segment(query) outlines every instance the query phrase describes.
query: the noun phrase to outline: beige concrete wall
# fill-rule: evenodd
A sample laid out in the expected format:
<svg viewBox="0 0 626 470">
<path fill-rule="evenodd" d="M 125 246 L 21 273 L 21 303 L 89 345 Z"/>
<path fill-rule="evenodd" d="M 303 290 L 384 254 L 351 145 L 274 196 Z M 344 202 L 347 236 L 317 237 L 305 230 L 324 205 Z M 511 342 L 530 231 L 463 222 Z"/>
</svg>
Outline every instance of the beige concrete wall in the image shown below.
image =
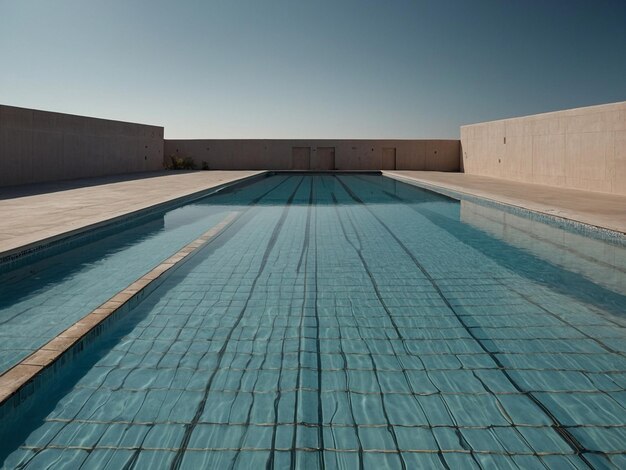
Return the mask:
<svg viewBox="0 0 626 470">
<path fill-rule="evenodd" d="M 218 140 L 212 139 L 190 140 L 166 140 L 164 153 L 166 161 L 170 155 L 193 158 L 196 164 L 200 165 L 206 161 L 210 169 L 238 170 L 243 169 L 294 170 L 294 162 L 292 158 L 292 148 L 310 147 L 310 169 L 318 169 L 318 160 L 324 160 L 328 158 L 317 159 L 317 148 L 323 149 L 326 156 L 329 148 L 335 148 L 335 170 L 378 170 L 382 168 L 383 148 L 396 148 L 396 169 L 446 171 L 459 171 L 460 161 L 460 144 L 458 140 L 303 140 L 262 140 L 258 139 L 244 140 Z"/>
<path fill-rule="evenodd" d="M 162 169 L 163 155 L 163 127 L 107 120 L 0 105 L 0 186 L 4 186 L 58 180 L 155 170 Z"/>
<path fill-rule="evenodd" d="M 626 195 L 626 102 L 615 103 L 462 126 L 461 135 L 462 166 L 465 173 L 503 178 L 517 181 L 622 195 Z"/>
</svg>

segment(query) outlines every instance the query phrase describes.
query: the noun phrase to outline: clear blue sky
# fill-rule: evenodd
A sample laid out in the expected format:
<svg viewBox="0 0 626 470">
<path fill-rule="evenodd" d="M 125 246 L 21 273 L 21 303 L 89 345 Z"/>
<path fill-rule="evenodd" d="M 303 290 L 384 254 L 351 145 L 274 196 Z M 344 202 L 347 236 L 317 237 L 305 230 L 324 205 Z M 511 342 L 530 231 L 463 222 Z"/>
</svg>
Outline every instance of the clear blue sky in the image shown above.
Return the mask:
<svg viewBox="0 0 626 470">
<path fill-rule="evenodd" d="M 163 125 L 169 138 L 456 138 L 461 124 L 581 106 L 626 100 L 626 0 L 466 0 L 398 1 L 370 0 L 206 0 L 202 1 L 120 0 L 0 0 L 0 103 L 12 105 Z"/>
</svg>

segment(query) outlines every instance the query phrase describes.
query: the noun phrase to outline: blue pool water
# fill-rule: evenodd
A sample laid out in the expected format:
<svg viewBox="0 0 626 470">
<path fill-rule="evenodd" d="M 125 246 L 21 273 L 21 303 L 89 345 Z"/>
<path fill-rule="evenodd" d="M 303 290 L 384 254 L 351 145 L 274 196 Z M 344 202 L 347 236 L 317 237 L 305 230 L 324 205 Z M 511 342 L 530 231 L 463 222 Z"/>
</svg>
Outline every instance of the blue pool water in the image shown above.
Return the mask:
<svg viewBox="0 0 626 470">
<path fill-rule="evenodd" d="M 473 201 L 458 201 L 375 175 L 290 175 L 273 176 L 196 202 L 111 236 L 2 274 L 0 328 L 5 369 L 233 211 L 238 214 L 237 222 L 169 275 L 157 289 L 57 374 L 46 392 L 38 391 L 0 423 L 0 454 L 5 468 L 405 468 L 625 468 L 626 464 L 626 256 L 625 244 L 589 238 Z"/>
</svg>

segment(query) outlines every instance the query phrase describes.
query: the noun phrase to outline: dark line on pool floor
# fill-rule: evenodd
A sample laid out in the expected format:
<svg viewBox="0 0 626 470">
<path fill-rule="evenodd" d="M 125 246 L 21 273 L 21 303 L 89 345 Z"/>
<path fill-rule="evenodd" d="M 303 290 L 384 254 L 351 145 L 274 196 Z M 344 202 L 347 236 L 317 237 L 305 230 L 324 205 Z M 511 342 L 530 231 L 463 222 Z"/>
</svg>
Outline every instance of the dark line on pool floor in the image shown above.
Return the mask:
<svg viewBox="0 0 626 470">
<path fill-rule="evenodd" d="M 315 213 L 314 234 L 313 238 L 314 242 L 314 281 L 313 302 L 315 315 L 316 329 L 316 343 L 317 377 L 318 434 L 318 438 L 320 450 L 323 451 L 325 448 L 323 429 L 323 414 L 322 385 L 322 370 L 320 336 L 320 319 L 318 305 L 318 254 L 317 231 L 317 213 Z M 316 179 L 315 176 L 312 180 L 310 197 L 309 214 L 313 215 L 314 193 L 314 183 Z M 325 459 L 322 451 L 319 454 L 321 468 L 325 469 Z M 310 217 L 307 222 L 307 233 L 310 229 Z"/>
</svg>

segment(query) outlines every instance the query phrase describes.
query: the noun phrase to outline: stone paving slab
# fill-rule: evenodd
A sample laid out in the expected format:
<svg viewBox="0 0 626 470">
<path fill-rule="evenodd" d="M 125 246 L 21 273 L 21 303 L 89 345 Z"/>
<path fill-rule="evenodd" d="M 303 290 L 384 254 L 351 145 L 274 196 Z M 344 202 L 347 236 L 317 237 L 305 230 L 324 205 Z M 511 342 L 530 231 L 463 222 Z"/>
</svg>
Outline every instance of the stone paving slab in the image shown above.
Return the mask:
<svg viewBox="0 0 626 470">
<path fill-rule="evenodd" d="M 488 177 L 466 174 L 423 171 L 396 171 L 383 171 L 386 176 L 410 182 L 423 183 L 480 197 L 542 213 L 567 219 L 619 232 L 626 233 L 626 197 L 616 195 L 560 188 L 534 184 L 523 183 Z"/>
<path fill-rule="evenodd" d="M 0 188 L 0 255 L 7 255 L 25 248 L 89 228 L 121 216 L 162 203 L 245 178 L 264 173 L 263 171 L 196 171 L 192 172 L 158 172 L 136 175 L 125 175 L 14 187 Z"/>
</svg>

